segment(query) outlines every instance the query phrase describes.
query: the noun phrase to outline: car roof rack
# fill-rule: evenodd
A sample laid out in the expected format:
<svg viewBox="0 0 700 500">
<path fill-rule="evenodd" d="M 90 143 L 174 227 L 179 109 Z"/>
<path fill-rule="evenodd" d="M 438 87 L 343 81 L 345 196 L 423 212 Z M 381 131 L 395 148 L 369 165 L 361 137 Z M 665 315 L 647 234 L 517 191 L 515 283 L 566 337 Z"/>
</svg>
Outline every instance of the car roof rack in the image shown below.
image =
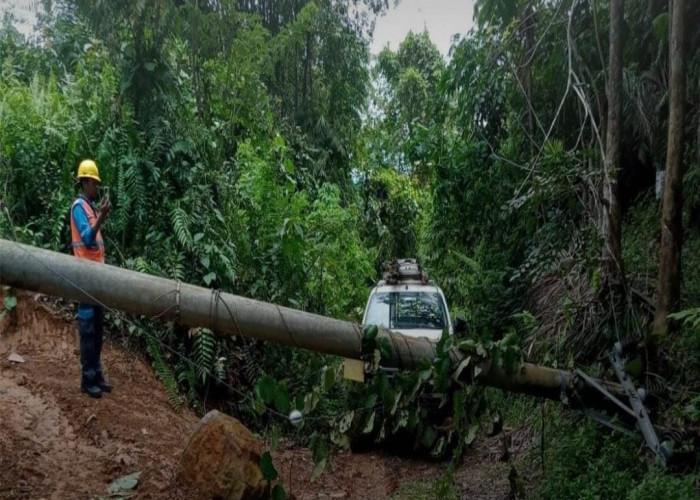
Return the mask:
<svg viewBox="0 0 700 500">
<path fill-rule="evenodd" d="M 385 270 L 383 274 L 383 280 L 387 285 L 400 284 L 405 284 L 409 283 L 426 285 L 431 283 L 427 273 L 420 265 L 417 259 L 398 259 L 389 263 L 385 266 Z"/>
</svg>

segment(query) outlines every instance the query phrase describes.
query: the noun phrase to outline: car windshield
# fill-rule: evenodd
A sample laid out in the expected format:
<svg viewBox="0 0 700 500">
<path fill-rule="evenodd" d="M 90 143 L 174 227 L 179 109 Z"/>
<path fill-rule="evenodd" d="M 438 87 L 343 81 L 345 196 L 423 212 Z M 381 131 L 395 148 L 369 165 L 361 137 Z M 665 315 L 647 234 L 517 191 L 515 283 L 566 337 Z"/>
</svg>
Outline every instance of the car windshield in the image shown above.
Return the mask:
<svg viewBox="0 0 700 500">
<path fill-rule="evenodd" d="M 379 292 L 374 294 L 370 302 L 366 316 L 365 323 L 369 325 L 375 325 L 379 327 L 401 329 L 444 329 L 447 325 L 445 309 L 441 295 L 436 292 L 401 291 L 403 292 Z"/>
</svg>

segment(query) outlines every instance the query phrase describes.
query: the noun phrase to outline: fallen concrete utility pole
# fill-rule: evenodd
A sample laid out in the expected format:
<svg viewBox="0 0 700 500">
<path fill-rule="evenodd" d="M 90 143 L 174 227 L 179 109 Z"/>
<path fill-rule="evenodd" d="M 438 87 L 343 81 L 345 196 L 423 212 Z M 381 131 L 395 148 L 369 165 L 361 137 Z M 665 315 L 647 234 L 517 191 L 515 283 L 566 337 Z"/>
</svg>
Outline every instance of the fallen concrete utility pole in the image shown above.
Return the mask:
<svg viewBox="0 0 700 500">
<path fill-rule="evenodd" d="M 361 359 L 363 330 L 359 325 L 179 282 L 116 267 L 79 259 L 63 254 L 0 239 L 0 284 L 79 301 L 104 305 L 110 308 L 154 318 L 174 320 L 186 325 L 205 327 L 217 332 L 225 332 L 353 359 Z M 511 391 L 557 400 L 575 395 L 575 400 L 588 407 L 608 408 L 609 404 L 571 373 L 523 362 L 514 373 L 507 373 L 498 366 L 485 362 L 476 383 Z M 391 358 L 382 361 L 382 365 L 408 369 L 415 368 L 424 360 L 432 361 L 435 356 L 435 344 L 424 338 L 413 338 L 382 329 L 378 334 L 389 339 L 392 350 Z M 453 349 L 452 357 L 455 364 L 462 359 L 462 354 Z M 621 392 L 613 387 L 613 392 Z"/>
<path fill-rule="evenodd" d="M 360 359 L 363 330 L 359 325 L 289 308 L 133 271 L 80 259 L 67 255 L 0 239 L 0 283 L 11 286 L 77 301 L 104 305 L 110 308 L 154 318 L 177 321 L 185 325 L 205 327 L 217 332 L 225 332 L 354 359 Z M 411 368 L 422 359 L 433 359 L 435 352 L 433 343 L 424 338 L 408 338 L 385 330 L 379 333 L 390 338 L 394 351 L 388 365 L 403 368 Z"/>
<path fill-rule="evenodd" d="M 76 258 L 63 254 L 0 239 L 0 284 L 83 302 L 87 302 L 153 318 L 173 320 L 183 324 L 208 328 L 217 333 L 226 332 L 353 359 L 362 359 L 363 329 L 359 325 L 179 282 Z M 618 430 L 629 430 L 635 426 L 641 430 L 648 445 L 664 463 L 672 454 L 659 440 L 644 408 L 642 393 L 635 388 L 623 368 L 624 345 L 619 344 L 611 357 L 612 362 L 622 386 L 594 379 L 579 370 L 573 373 L 521 362 L 512 374 L 487 359 L 475 359 L 480 370 L 467 370 L 468 374 L 461 380 L 510 391 L 567 402 L 601 423 Z M 392 348 L 390 359 L 382 359 L 382 366 L 412 369 L 436 358 L 435 344 L 425 338 L 412 338 L 380 328 L 379 338 L 386 337 Z M 459 350 L 450 350 L 453 369 L 470 363 Z M 595 410 L 602 410 L 617 416 L 611 417 Z"/>
</svg>

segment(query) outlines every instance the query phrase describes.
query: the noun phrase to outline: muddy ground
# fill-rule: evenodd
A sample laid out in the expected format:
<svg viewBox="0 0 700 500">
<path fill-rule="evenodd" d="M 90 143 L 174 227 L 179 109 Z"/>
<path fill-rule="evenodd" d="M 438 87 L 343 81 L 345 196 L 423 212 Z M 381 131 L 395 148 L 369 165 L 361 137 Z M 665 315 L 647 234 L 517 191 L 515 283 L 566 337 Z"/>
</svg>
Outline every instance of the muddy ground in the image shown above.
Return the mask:
<svg viewBox="0 0 700 500">
<path fill-rule="evenodd" d="M 111 481 L 134 472 L 143 472 L 133 498 L 175 499 L 196 498 L 198 494 L 175 481 L 179 457 L 198 419 L 192 411 L 174 411 L 151 367 L 135 354 L 107 340 L 103 350 L 103 362 L 115 391 L 96 401 L 79 392 L 78 344 L 75 324 L 46 304 L 39 296 L 27 294 L 21 298 L 14 319 L 6 318 L 0 325 L 0 491 L 0 499 L 85 499 L 108 498 L 107 489 Z M 330 471 L 313 484 L 309 480 L 314 465 L 309 451 L 285 441 L 273 458 L 287 489 L 297 499 L 344 499 L 425 498 L 426 485 L 444 474 L 447 464 L 390 455 L 380 451 L 362 454 L 343 452 L 332 455 Z M 501 451 L 500 438 L 480 438 L 454 473 L 455 484 L 464 499 L 504 500 L 510 497 L 509 466 L 499 461 Z M 7 359 L 13 353 L 20 354 L 25 363 L 13 363 Z"/>
</svg>

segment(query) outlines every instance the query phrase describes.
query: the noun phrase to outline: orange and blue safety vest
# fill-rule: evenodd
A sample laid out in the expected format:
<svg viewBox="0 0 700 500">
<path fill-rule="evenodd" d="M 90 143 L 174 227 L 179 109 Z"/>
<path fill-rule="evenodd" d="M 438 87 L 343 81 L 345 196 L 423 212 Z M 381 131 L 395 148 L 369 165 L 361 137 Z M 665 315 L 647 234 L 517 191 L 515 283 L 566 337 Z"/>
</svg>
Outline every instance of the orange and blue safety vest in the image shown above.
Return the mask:
<svg viewBox="0 0 700 500">
<path fill-rule="evenodd" d="M 101 263 L 105 263 L 105 256 L 103 239 L 100 230 L 95 231 L 94 227 L 98 215 L 97 211 L 94 207 L 85 197 L 81 195 L 73 203 L 71 209 L 71 229 L 72 247 L 74 256 L 90 260 Z"/>
</svg>

